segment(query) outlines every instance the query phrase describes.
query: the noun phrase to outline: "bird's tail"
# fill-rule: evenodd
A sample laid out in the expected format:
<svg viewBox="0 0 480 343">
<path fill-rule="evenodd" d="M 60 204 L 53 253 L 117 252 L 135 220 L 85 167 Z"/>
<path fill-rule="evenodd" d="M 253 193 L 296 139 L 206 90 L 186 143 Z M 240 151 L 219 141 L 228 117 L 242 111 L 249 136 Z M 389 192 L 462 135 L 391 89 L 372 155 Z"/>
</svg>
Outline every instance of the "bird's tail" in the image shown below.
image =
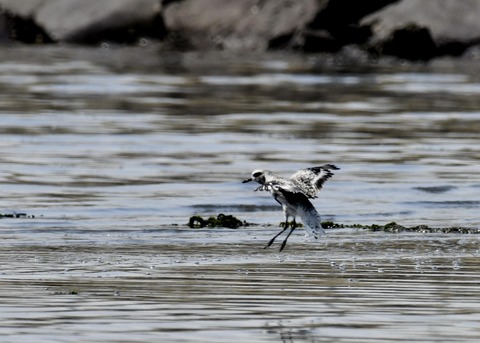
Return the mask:
<svg viewBox="0 0 480 343">
<path fill-rule="evenodd" d="M 325 234 L 324 229 L 321 224 L 321 217 L 313 205 L 306 197 L 297 210 L 297 213 L 300 217 L 304 225 L 304 228 L 308 235 L 318 239 L 321 235 Z"/>
</svg>

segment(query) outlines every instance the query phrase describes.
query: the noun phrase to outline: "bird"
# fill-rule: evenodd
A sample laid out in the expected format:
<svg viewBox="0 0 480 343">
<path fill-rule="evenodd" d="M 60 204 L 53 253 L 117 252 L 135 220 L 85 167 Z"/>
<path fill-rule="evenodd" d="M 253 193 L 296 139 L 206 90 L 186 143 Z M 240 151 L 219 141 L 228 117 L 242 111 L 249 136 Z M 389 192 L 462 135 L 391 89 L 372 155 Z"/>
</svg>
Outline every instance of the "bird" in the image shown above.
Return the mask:
<svg viewBox="0 0 480 343">
<path fill-rule="evenodd" d="M 304 228 L 308 235 L 312 236 L 316 239 L 321 235 L 326 234 L 321 224 L 321 217 L 309 199 L 317 198 L 317 195 L 326 181 L 334 175 L 332 171 L 341 169 L 332 164 L 325 164 L 320 166 L 302 169 L 299 170 L 288 179 L 281 176 L 269 170 L 264 170 L 258 169 L 253 171 L 250 177 L 242 181 L 244 183 L 255 181 L 261 185 L 254 191 L 266 191 L 270 192 L 274 199 L 282 206 L 285 217 L 285 224 L 282 230 L 272 238 L 264 248 L 269 248 L 274 242 L 277 237 L 287 230 L 289 223 L 289 217 L 293 218 L 291 225 L 290 231 L 282 243 L 280 249 L 280 253 L 285 247 L 288 239 L 297 226 L 296 217 L 299 216 L 304 224 Z"/>
</svg>

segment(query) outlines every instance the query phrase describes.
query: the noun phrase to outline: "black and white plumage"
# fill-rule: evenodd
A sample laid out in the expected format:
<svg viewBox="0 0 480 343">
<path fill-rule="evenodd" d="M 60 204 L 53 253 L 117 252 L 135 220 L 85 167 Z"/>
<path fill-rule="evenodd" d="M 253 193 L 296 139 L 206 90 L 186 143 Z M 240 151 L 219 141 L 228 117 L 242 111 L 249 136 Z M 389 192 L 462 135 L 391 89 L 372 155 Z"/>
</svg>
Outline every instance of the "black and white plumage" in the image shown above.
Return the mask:
<svg viewBox="0 0 480 343">
<path fill-rule="evenodd" d="M 289 237 L 296 228 L 296 216 L 300 217 L 309 236 L 313 236 L 316 239 L 325 232 L 321 224 L 321 217 L 309 199 L 316 198 L 323 185 L 333 174 L 332 170 L 340 169 L 331 163 L 316 167 L 302 169 L 293 174 L 288 180 L 269 170 L 256 170 L 252 172 L 252 176 L 242 182 L 257 181 L 261 186 L 254 191 L 269 191 L 277 202 L 282 205 L 285 217 L 285 225 L 282 231 L 272 238 L 265 248 L 270 247 L 274 240 L 288 228 L 288 221 L 291 216 L 293 219 L 291 229 L 281 246 L 280 251 L 283 250 Z"/>
</svg>

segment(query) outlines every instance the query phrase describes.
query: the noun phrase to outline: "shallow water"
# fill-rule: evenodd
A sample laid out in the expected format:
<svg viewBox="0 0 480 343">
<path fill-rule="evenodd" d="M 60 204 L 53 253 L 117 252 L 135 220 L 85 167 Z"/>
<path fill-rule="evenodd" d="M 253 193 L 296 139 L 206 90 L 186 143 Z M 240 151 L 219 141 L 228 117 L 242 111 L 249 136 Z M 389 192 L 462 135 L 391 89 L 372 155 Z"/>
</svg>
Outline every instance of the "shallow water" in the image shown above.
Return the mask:
<svg viewBox="0 0 480 343">
<path fill-rule="evenodd" d="M 275 231 L 243 230 L 200 230 L 178 229 L 85 232 L 65 229 L 63 233 L 44 232 L 28 234 L 29 228 L 18 229 L 2 244 L 0 285 L 2 341 L 71 342 L 85 341 L 92 342 L 135 342 L 156 340 L 180 342 L 231 341 L 286 342 L 350 342 L 423 341 L 427 342 L 476 341 L 480 334 L 478 324 L 480 320 L 478 286 L 479 237 L 466 235 L 416 234 L 397 235 L 351 230 L 335 230 L 319 243 L 293 237 L 284 253 L 279 254 L 276 249 L 263 250 L 262 246 Z"/>
<path fill-rule="evenodd" d="M 0 219 L 0 312 L 2 341 L 77 342 L 168 340 L 174 342 L 215 341 L 347 342 L 422 341 L 426 342 L 477 341 L 480 336 L 479 257 L 479 239 L 476 235 L 440 234 L 383 234 L 351 229 L 332 230 L 318 243 L 304 238 L 300 232 L 292 236 L 284 253 L 278 254 L 279 242 L 267 250 L 262 250 L 282 219 L 281 211 L 268 194 L 253 193 L 254 185 L 240 183 L 253 169 L 265 167 L 287 175 L 300 168 L 332 162 L 341 167 L 314 202 L 324 219 L 346 224 L 396 222 L 406 225 L 479 227 L 479 175 L 480 87 L 478 67 L 467 61 L 440 60 L 427 65 L 410 65 L 373 63 L 360 67 L 335 59 L 274 54 L 263 57 L 237 57 L 190 54 L 160 55 L 153 49 L 123 48 L 102 49 L 9 47 L 0 51 L 0 151 L 1 213 L 24 212 L 35 218 Z M 190 230 L 184 226 L 191 214 L 212 215 L 224 212 L 263 226 L 234 230 Z"/>
</svg>

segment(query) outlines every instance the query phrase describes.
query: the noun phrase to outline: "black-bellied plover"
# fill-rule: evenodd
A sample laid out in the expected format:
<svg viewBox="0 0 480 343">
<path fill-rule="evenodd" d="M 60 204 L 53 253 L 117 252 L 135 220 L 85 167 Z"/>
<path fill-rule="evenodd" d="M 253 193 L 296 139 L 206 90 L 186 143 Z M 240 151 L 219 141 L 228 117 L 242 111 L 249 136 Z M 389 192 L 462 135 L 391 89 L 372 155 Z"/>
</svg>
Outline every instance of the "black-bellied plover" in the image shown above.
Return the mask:
<svg viewBox="0 0 480 343">
<path fill-rule="evenodd" d="M 288 179 L 284 178 L 269 170 L 256 170 L 252 172 L 252 176 L 243 181 L 243 183 L 255 181 L 262 185 L 254 190 L 257 191 L 269 191 L 277 202 L 282 205 L 285 217 L 285 225 L 283 229 L 269 241 L 265 248 L 270 247 L 278 236 L 284 232 L 288 227 L 288 223 L 289 217 L 293 217 L 290 231 L 280 247 L 280 251 L 283 250 L 289 237 L 297 226 L 295 219 L 299 216 L 308 235 L 312 236 L 316 239 L 325 232 L 321 224 L 321 217 L 313 205 L 309 200 L 315 198 L 325 182 L 333 175 L 332 170 L 338 170 L 339 168 L 331 164 L 326 164 L 321 166 L 303 169 L 299 170 Z"/>
</svg>

